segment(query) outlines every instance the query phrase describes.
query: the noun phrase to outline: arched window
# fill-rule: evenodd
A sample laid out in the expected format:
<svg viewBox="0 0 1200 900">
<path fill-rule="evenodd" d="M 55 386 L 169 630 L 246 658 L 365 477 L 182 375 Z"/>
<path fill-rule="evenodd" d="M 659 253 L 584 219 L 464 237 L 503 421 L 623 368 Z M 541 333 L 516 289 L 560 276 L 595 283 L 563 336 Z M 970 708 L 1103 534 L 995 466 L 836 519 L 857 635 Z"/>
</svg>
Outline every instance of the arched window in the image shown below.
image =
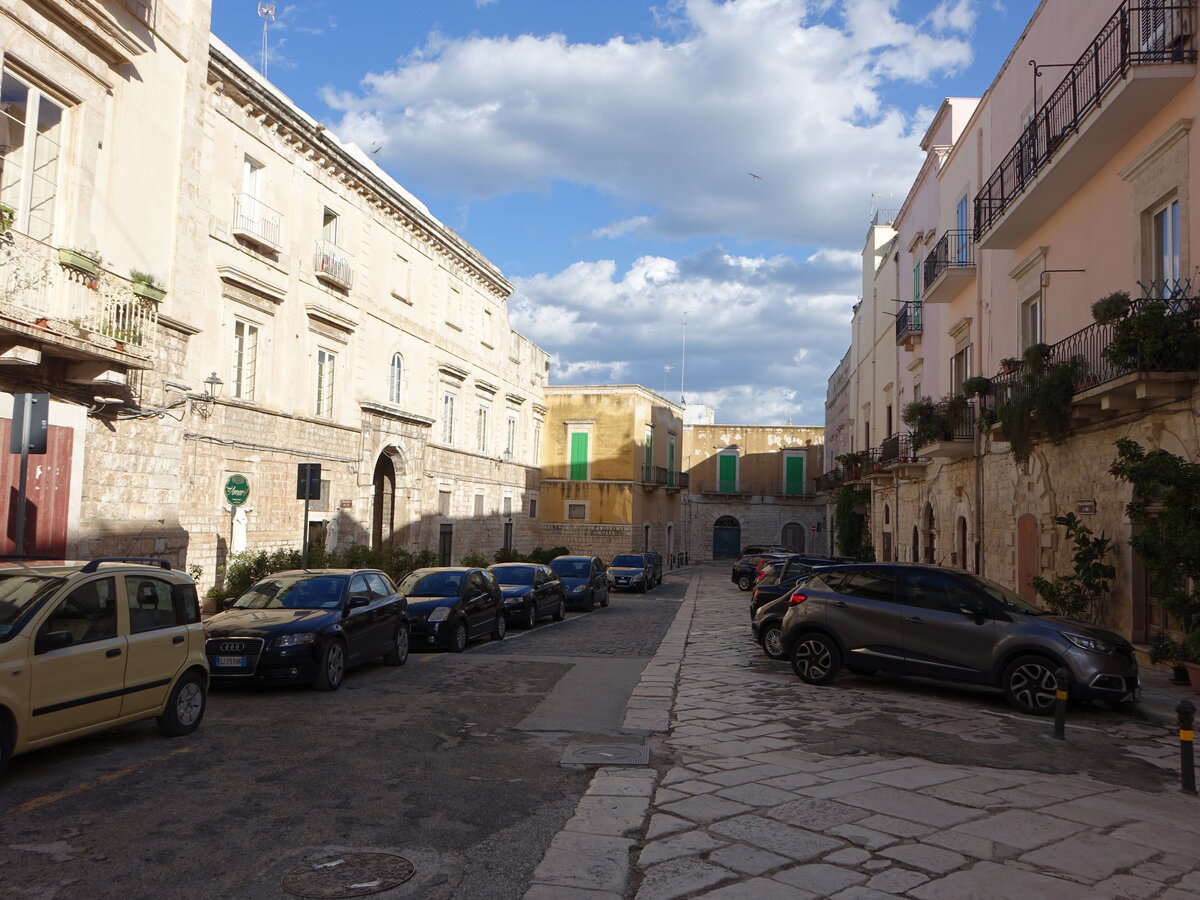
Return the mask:
<svg viewBox="0 0 1200 900">
<path fill-rule="evenodd" d="M 395 353 L 391 359 L 389 379 L 389 403 L 400 405 L 402 398 L 403 358 L 399 353 Z"/>
</svg>

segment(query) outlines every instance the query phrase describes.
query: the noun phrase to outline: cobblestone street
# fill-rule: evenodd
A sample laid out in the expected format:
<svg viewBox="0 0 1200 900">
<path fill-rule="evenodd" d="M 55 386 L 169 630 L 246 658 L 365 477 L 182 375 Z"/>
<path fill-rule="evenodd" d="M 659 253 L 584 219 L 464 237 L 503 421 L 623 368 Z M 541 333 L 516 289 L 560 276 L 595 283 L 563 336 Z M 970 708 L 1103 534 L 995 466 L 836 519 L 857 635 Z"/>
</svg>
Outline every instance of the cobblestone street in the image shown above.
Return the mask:
<svg viewBox="0 0 1200 900">
<path fill-rule="evenodd" d="M 599 769 L 579 807 L 538 868 L 528 900 L 548 898 L 855 898 L 1126 897 L 1180 900 L 1200 894 L 1200 803 L 1178 791 L 1178 737 L 1170 726 L 1099 707 L 1073 706 L 1065 744 L 1051 739 L 1051 722 L 1010 713 L 998 695 L 923 682 L 845 676 L 824 689 L 801 685 L 787 665 L 765 659 L 751 641 L 744 596 L 729 584 L 725 567 L 707 566 L 694 572 L 684 606 L 630 701 L 625 729 L 658 732 L 657 769 Z"/>
</svg>

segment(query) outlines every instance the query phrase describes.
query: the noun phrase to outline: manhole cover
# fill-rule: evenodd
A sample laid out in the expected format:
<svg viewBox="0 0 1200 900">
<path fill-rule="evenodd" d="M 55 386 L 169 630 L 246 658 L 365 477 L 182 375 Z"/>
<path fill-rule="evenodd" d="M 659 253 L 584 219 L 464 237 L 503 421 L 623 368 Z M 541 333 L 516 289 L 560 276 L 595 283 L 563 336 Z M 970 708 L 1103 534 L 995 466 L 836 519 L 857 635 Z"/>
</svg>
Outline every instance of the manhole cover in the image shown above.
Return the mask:
<svg viewBox="0 0 1200 900">
<path fill-rule="evenodd" d="M 561 765 L 608 765 L 643 766 L 649 764 L 650 749 L 648 744 L 636 745 L 617 745 L 602 744 L 598 745 L 568 745 L 561 760 Z"/>
<path fill-rule="evenodd" d="M 367 895 L 391 889 L 411 878 L 415 871 L 414 863 L 403 857 L 385 853 L 355 852 L 324 857 L 293 868 L 284 875 L 281 886 L 289 893 L 302 898 L 343 898 Z"/>
</svg>

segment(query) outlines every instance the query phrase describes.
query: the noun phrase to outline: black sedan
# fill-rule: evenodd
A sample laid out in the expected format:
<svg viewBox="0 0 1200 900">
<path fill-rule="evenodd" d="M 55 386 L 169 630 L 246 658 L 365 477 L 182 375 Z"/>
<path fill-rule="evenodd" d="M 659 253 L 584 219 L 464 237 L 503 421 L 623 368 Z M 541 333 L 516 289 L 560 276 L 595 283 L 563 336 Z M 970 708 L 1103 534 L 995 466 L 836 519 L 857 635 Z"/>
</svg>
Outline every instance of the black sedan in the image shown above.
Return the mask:
<svg viewBox="0 0 1200 900">
<path fill-rule="evenodd" d="M 274 573 L 256 584 L 236 599 L 229 609 L 206 620 L 206 653 L 214 682 L 246 680 L 311 682 L 317 690 L 332 691 L 340 686 L 347 668 L 380 657 L 389 665 L 404 665 L 409 655 L 409 619 L 406 600 L 383 571 L 364 569 L 290 570 Z"/>
<path fill-rule="evenodd" d="M 408 598 L 413 643 L 419 647 L 440 647 L 462 653 L 471 639 L 488 636 L 495 640 L 502 640 L 507 632 L 501 590 L 494 576 L 485 569 L 470 567 L 442 567 L 417 569 L 402 580 L 400 590 Z"/>
<path fill-rule="evenodd" d="M 761 646 L 765 654 L 774 659 L 785 659 L 782 636 L 782 621 L 790 605 L 792 590 L 766 603 L 755 612 L 752 622 L 752 631 L 755 639 Z"/>
<path fill-rule="evenodd" d="M 832 558 L 795 556 L 783 562 L 776 564 L 774 572 L 766 573 L 755 585 L 751 596 L 750 611 L 752 617 L 759 607 L 784 594 L 789 594 L 796 584 L 819 566 L 830 565 L 836 561 Z"/>
<path fill-rule="evenodd" d="M 538 619 L 551 615 L 555 621 L 562 621 L 565 615 L 565 590 L 563 584 L 548 566 L 524 563 L 502 563 L 487 568 L 499 584 L 503 595 L 503 608 L 505 617 L 527 629 L 534 627 Z"/>
<path fill-rule="evenodd" d="M 736 584 L 740 590 L 747 591 L 754 586 L 758 574 L 765 563 L 776 560 L 782 560 L 787 558 L 787 554 L 773 553 L 760 553 L 745 556 L 736 561 L 732 566 L 731 573 L 731 581 Z"/>
</svg>

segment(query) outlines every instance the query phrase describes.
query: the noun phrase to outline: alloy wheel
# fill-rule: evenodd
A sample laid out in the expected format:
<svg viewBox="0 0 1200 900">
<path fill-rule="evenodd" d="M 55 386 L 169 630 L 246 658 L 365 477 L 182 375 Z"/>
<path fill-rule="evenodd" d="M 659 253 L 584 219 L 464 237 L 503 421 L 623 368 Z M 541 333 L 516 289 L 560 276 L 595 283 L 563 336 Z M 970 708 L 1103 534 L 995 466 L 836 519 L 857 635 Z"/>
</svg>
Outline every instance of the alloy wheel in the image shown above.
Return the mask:
<svg viewBox="0 0 1200 900">
<path fill-rule="evenodd" d="M 1008 692 L 1017 705 L 1031 712 L 1043 712 L 1053 707 L 1056 699 L 1057 683 L 1054 673 L 1047 665 L 1035 660 L 1028 660 L 1017 666 L 1010 672 L 1008 682 Z"/>
</svg>

